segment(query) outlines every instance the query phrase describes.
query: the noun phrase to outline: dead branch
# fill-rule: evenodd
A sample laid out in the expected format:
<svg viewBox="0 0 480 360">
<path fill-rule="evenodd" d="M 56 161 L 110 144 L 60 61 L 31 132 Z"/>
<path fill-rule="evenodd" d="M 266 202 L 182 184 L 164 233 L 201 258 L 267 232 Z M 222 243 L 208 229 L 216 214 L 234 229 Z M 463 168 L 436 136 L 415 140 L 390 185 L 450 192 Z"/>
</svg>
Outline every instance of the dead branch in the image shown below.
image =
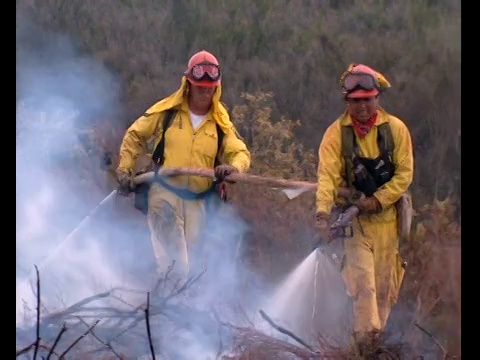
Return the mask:
<svg viewBox="0 0 480 360">
<path fill-rule="evenodd" d="M 93 301 L 108 297 L 108 296 L 112 295 L 113 292 L 119 288 L 113 288 L 111 289 L 106 291 L 86 298 L 72 305 L 68 308 L 62 311 L 56 312 L 51 314 L 46 318 L 48 319 L 52 319 L 60 317 L 64 317 L 65 315 L 70 314 L 75 312 L 77 308 L 79 308 Z"/>
<path fill-rule="evenodd" d="M 280 332 L 291 337 L 296 341 L 307 348 L 309 350 L 313 353 L 317 353 L 316 352 L 313 348 L 300 338 L 296 335 L 294 334 L 290 331 L 274 323 L 274 322 L 263 310 L 259 310 L 260 315 L 273 327 Z"/>
<path fill-rule="evenodd" d="M 128 304 L 132 309 L 123 307 L 124 301 L 121 307 L 101 304 L 95 305 L 94 301 L 104 302 L 104 298 L 122 300 L 120 296 L 116 291 L 128 291 L 130 290 L 117 287 L 80 300 L 69 307 L 58 312 L 43 315 L 42 323 L 53 324 L 60 320 L 65 321 L 59 333 L 52 334 L 56 339 L 52 348 L 48 347 L 50 358 L 52 353 L 57 355 L 54 351 L 62 339 L 64 340 L 67 327 L 72 337 L 72 344 L 65 349 L 58 357 L 61 359 L 89 333 L 106 348 L 113 352 L 118 359 L 122 357 L 112 347 L 113 342 L 128 331 L 136 327 L 141 321 L 147 320 L 147 328 L 150 330 L 152 317 L 161 314 L 168 317 L 172 316 L 169 310 L 171 300 L 185 291 L 203 276 L 206 270 L 204 270 L 198 274 L 190 276 L 184 280 L 180 279 L 175 284 L 164 296 L 160 296 L 153 304 L 150 300 L 150 291 L 148 294 L 146 308 L 141 309 L 142 305 Z M 107 338 L 102 340 L 103 336 L 99 336 L 99 330 L 93 331 L 100 319 L 109 321 L 108 326 Z M 153 348 L 152 333 L 148 329 L 147 333 L 133 330 L 129 336 L 138 337 L 148 337 L 151 352 Z M 35 342 L 25 348 L 17 351 L 18 355 L 34 350 Z M 96 322 L 85 331 L 77 326 L 90 326 L 85 322 L 94 317 L 96 318 Z M 118 334 L 112 337 L 109 335 L 119 328 L 123 330 Z M 168 270 L 163 280 L 163 288 L 170 274 Z M 39 342 L 38 348 L 48 348 Z M 155 287 L 162 286 L 162 281 Z M 76 321 L 69 325 L 74 318 Z M 173 321 L 179 320 L 174 317 Z M 102 351 L 100 347 L 97 351 Z M 80 333 L 75 334 L 76 330 Z"/>
<path fill-rule="evenodd" d="M 36 338 L 34 352 L 33 359 L 36 360 L 37 355 L 40 342 L 40 305 L 41 301 L 40 300 L 40 280 L 39 273 L 37 265 L 34 265 L 35 267 L 37 278 L 37 306 L 36 327 Z"/>
<path fill-rule="evenodd" d="M 104 319 L 113 320 L 117 319 L 122 320 L 134 319 L 143 313 L 139 311 L 123 311 L 119 309 L 112 307 L 89 307 L 86 308 L 75 310 L 75 313 L 62 316 L 62 320 L 70 320 L 77 319 L 78 316 L 82 316 L 83 319 L 86 320 L 96 319 L 100 317 Z M 85 314 L 84 312 L 89 312 L 89 314 Z"/>
<path fill-rule="evenodd" d="M 27 346 L 21 349 L 16 351 L 16 357 L 17 357 L 28 352 L 35 346 L 36 342 L 36 339 L 34 342 Z"/>
<path fill-rule="evenodd" d="M 102 311 L 114 312 L 120 313 L 120 310 L 110 307 L 85 307 L 85 305 L 98 300 L 109 297 L 112 297 L 114 292 L 119 290 L 126 291 L 137 292 L 141 292 L 141 290 L 124 289 L 119 287 L 116 287 L 106 291 L 86 298 L 72 305 L 67 309 L 50 314 L 44 318 L 44 321 L 50 321 L 54 320 L 58 318 L 71 318 L 76 317 L 75 313 L 81 310 L 90 311 Z M 128 313 L 122 312 L 123 315 L 135 315 L 137 311 L 133 310 Z"/>
<path fill-rule="evenodd" d="M 222 334 L 221 326 L 219 326 L 218 329 L 219 340 L 219 344 L 218 349 L 216 355 L 216 359 L 219 359 L 223 349 L 223 344 L 221 336 Z M 212 310 L 213 317 L 217 322 L 219 325 L 223 325 L 223 324 L 216 310 L 212 305 L 211 307 L 211 312 Z"/>
<path fill-rule="evenodd" d="M 132 304 L 117 296 L 113 295 L 111 297 L 116 300 L 120 303 L 121 303 L 130 307 L 133 309 L 137 309 L 135 308 L 137 307 Z"/>
<path fill-rule="evenodd" d="M 110 343 L 116 340 L 120 337 L 122 336 L 128 331 L 132 329 L 137 326 L 140 321 L 143 320 L 139 317 L 136 317 L 129 326 L 128 326 L 110 339 L 109 342 Z"/>
<path fill-rule="evenodd" d="M 181 287 L 177 288 L 176 284 L 170 294 L 163 298 L 161 302 L 157 305 L 155 307 L 153 311 L 149 311 L 149 315 L 157 315 L 162 313 L 162 308 L 167 306 L 169 301 L 180 294 L 191 286 L 204 274 L 206 270 L 203 270 L 202 272 L 194 276 L 190 276 Z M 137 326 L 142 319 L 138 314 L 135 314 L 134 319 L 131 324 L 124 329 L 112 338 L 109 342 L 116 340 L 128 331 Z M 138 306 L 141 307 L 145 306 L 145 304 Z"/>
<path fill-rule="evenodd" d="M 99 323 L 100 319 L 99 319 L 94 322 L 94 323 L 89 329 L 75 340 L 59 357 L 61 359 L 63 359 L 66 354 L 82 339 L 89 333 L 92 331 L 95 326 Z"/>
<path fill-rule="evenodd" d="M 166 297 L 164 299 L 161 304 L 162 305 L 166 304 L 166 303 L 174 297 L 177 296 L 186 290 L 194 284 L 192 283 L 194 283 L 199 280 L 202 275 L 206 272 L 206 268 L 198 274 L 194 276 L 193 275 L 189 277 L 181 287 L 175 290 L 175 289 Z"/>
<path fill-rule="evenodd" d="M 156 359 L 153 345 L 151 335 L 150 323 L 149 316 L 150 296 L 150 292 L 147 292 L 147 302 L 145 310 L 145 316 L 147 332 L 149 345 L 150 350 L 152 357 L 153 360 L 155 360 Z"/>
<path fill-rule="evenodd" d="M 236 344 L 231 351 L 239 355 L 229 359 L 256 359 L 260 358 L 264 359 L 268 358 L 269 359 L 277 358 L 278 355 L 287 353 L 295 355 L 296 358 L 307 360 L 318 359 L 320 358 L 318 354 L 314 354 L 310 351 L 304 348 L 288 342 L 267 335 L 258 330 L 245 327 L 239 327 L 232 324 L 231 328 L 235 330 L 235 340 Z"/>
<path fill-rule="evenodd" d="M 245 310 L 241 304 L 237 304 L 237 308 L 240 312 L 242 316 L 245 320 L 251 327 L 255 327 L 255 326 L 252 320 L 249 318 L 248 317 Z"/>
<path fill-rule="evenodd" d="M 35 342 L 33 342 L 33 343 L 17 351 L 16 352 L 16 357 L 27 353 L 32 350 L 32 349 L 35 345 Z M 58 356 L 58 354 L 53 351 L 52 350 L 49 346 L 45 345 L 40 343 L 38 346 L 39 349 L 42 349 L 50 351 L 55 355 Z"/>
<path fill-rule="evenodd" d="M 61 337 L 66 330 L 67 330 L 66 325 L 64 322 L 63 325 L 54 342 L 54 343 L 51 348 L 47 356 L 46 360 L 49 360 L 51 356 L 54 352 L 54 350 L 58 343 Z"/>
<path fill-rule="evenodd" d="M 153 293 L 157 293 L 157 292 L 159 288 L 161 284 L 162 286 L 162 291 L 163 291 L 168 280 L 169 276 L 169 275 L 173 269 L 175 264 L 175 260 L 173 260 L 171 265 L 168 266 L 167 270 L 164 275 L 164 277 L 159 279 L 156 284 L 153 288 Z"/>
<path fill-rule="evenodd" d="M 120 355 L 115 351 L 109 342 L 106 342 L 100 339 L 92 329 L 91 333 L 93 337 L 103 345 L 109 349 L 117 358 L 121 360 L 122 359 Z M 88 327 L 88 324 L 79 316 L 76 317 L 84 324 Z"/>
<path fill-rule="evenodd" d="M 443 356 L 443 359 L 446 359 L 447 355 L 447 352 L 445 348 L 441 345 L 439 341 L 436 337 L 421 326 L 420 326 L 416 321 L 414 325 L 431 338 L 434 343 L 439 347 L 442 352 Z"/>
</svg>

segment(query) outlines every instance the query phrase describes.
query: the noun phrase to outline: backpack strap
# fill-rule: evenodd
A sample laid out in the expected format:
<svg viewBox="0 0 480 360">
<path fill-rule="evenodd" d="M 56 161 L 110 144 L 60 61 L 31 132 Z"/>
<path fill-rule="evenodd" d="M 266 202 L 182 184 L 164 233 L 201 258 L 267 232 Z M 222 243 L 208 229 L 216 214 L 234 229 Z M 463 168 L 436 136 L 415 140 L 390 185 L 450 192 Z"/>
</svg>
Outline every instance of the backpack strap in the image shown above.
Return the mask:
<svg viewBox="0 0 480 360">
<path fill-rule="evenodd" d="M 159 167 L 163 164 L 163 160 L 164 162 L 163 156 L 165 145 L 165 133 L 168 128 L 171 124 L 174 116 L 176 112 L 176 109 L 167 109 L 164 117 L 163 122 L 162 134 L 161 139 L 157 145 L 153 153 L 152 158 L 152 159 L 158 168 Z"/>
<path fill-rule="evenodd" d="M 220 126 L 216 123 L 217 137 L 217 142 L 218 140 L 217 147 L 217 155 L 215 159 L 215 163 L 214 166 L 220 165 L 220 162 L 218 158 L 218 155 L 223 142 L 224 134 L 224 133 Z"/>
<path fill-rule="evenodd" d="M 353 186 L 353 161 L 355 141 L 355 137 L 354 130 L 352 126 L 341 126 L 342 150 L 342 155 L 344 159 L 345 163 L 345 170 L 347 185 L 349 188 Z"/>
<path fill-rule="evenodd" d="M 217 183 L 213 183 L 211 187 L 205 191 L 200 193 L 196 193 L 189 190 L 175 187 L 171 185 L 162 178 L 158 176 L 158 170 L 163 164 L 164 160 L 163 156 L 165 145 L 165 137 L 166 131 L 171 124 L 176 112 L 176 109 L 167 109 L 163 121 L 162 136 L 153 153 L 152 158 L 155 164 L 154 181 L 158 183 L 181 198 L 187 200 L 196 200 L 204 198 L 215 191 Z M 215 161 L 215 166 L 219 164 L 218 155 L 224 137 L 224 133 L 218 124 L 216 124 L 218 146 L 217 151 L 217 155 Z"/>
<path fill-rule="evenodd" d="M 155 163 L 159 166 L 163 165 L 163 160 L 164 162 L 163 156 L 165 145 L 165 133 L 168 128 L 171 124 L 175 114 L 177 110 L 173 109 L 167 109 L 163 121 L 162 132 L 162 136 L 153 153 L 152 158 Z M 217 155 L 222 145 L 224 133 L 220 126 L 216 123 L 217 137 L 218 142 L 217 147 Z M 218 157 L 216 157 L 215 164 L 216 165 L 220 164 L 219 163 Z"/>
<path fill-rule="evenodd" d="M 389 157 L 390 161 L 393 161 L 394 144 L 393 136 L 389 122 L 385 122 L 378 126 L 378 133 L 377 142 L 380 149 L 381 154 L 387 153 Z"/>
</svg>

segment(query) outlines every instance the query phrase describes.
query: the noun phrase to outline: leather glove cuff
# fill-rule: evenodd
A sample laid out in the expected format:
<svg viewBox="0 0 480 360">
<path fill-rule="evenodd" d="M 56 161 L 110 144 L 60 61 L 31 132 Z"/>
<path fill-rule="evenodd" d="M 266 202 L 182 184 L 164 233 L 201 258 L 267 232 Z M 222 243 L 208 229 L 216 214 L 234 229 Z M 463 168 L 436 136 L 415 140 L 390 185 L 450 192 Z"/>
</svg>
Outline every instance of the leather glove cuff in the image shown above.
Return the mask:
<svg viewBox="0 0 480 360">
<path fill-rule="evenodd" d="M 131 175 L 131 171 L 127 171 L 118 169 L 116 171 L 117 177 L 117 181 L 119 185 L 118 191 L 122 194 L 127 194 L 134 189 L 135 186 L 133 180 L 133 176 Z"/>
<path fill-rule="evenodd" d="M 223 182 L 224 178 L 234 173 L 238 173 L 239 171 L 236 167 L 226 164 L 222 164 L 217 166 L 216 166 L 214 170 L 214 175 L 216 178 L 218 182 Z"/>
<path fill-rule="evenodd" d="M 322 212 L 317 212 L 315 215 L 315 225 L 317 233 L 314 237 L 314 248 L 315 248 L 321 245 L 329 242 L 329 221 L 330 215 L 326 213 Z"/>
<path fill-rule="evenodd" d="M 378 213 L 382 211 L 382 207 L 380 203 L 376 197 L 375 196 L 371 196 L 364 199 L 359 200 L 356 205 L 358 206 L 361 211 L 369 213 Z"/>
<path fill-rule="evenodd" d="M 330 217 L 330 215 L 324 212 L 317 212 L 315 215 L 315 220 L 318 222 L 322 220 L 326 220 L 329 221 Z"/>
</svg>

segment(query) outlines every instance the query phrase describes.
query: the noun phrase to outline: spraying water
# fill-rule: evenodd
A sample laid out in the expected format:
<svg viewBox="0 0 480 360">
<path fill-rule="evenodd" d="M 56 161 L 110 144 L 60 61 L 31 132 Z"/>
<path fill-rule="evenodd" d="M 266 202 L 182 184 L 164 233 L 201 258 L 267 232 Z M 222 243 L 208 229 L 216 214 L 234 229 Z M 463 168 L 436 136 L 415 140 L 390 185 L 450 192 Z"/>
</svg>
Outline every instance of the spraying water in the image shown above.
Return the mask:
<svg viewBox="0 0 480 360">
<path fill-rule="evenodd" d="M 336 265 L 328 257 L 324 252 L 316 248 L 278 285 L 265 308 L 265 312 L 279 325 L 289 330 L 307 342 L 316 339 L 318 334 L 327 337 L 334 337 L 341 342 L 347 337 L 349 332 L 348 317 L 348 300 L 341 276 Z"/>
</svg>

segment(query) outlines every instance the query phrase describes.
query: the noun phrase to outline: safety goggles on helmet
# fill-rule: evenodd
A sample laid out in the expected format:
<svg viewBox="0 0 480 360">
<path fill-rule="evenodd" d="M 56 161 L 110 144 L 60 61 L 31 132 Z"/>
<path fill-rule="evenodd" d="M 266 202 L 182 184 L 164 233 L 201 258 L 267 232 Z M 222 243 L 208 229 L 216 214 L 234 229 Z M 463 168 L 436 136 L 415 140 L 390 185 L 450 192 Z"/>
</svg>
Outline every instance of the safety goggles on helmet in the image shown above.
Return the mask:
<svg viewBox="0 0 480 360">
<path fill-rule="evenodd" d="M 208 80 L 214 82 L 220 79 L 221 74 L 219 65 L 214 64 L 207 62 L 203 62 L 193 66 L 185 75 L 196 81 L 204 80 Z"/>
<path fill-rule="evenodd" d="M 364 90 L 369 91 L 376 89 L 380 89 L 379 83 L 375 77 L 370 74 L 362 73 L 349 73 L 344 79 L 343 83 L 342 88 L 344 92 L 349 93 L 360 89 Z"/>
</svg>

